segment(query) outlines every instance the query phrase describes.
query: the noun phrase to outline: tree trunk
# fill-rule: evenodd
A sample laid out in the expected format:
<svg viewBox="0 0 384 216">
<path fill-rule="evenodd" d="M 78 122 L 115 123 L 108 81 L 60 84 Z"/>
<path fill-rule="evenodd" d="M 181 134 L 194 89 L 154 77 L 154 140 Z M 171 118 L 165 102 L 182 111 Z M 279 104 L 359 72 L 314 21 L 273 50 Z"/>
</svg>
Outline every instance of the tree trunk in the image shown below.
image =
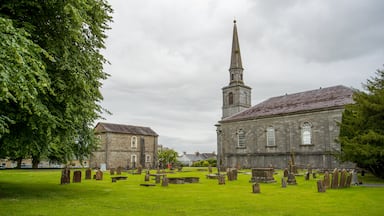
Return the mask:
<svg viewBox="0 0 384 216">
<path fill-rule="evenodd" d="M 33 169 L 37 169 L 38 167 L 39 162 L 40 164 L 40 158 L 37 156 L 32 156 L 32 167 Z"/>
</svg>

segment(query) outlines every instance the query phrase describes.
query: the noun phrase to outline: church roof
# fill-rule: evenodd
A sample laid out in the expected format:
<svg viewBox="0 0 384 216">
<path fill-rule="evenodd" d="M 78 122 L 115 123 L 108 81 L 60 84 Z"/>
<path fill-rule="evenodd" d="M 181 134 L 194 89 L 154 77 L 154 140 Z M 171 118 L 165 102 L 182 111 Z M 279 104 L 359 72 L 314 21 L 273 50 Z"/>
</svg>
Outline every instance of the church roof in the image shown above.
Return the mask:
<svg viewBox="0 0 384 216">
<path fill-rule="evenodd" d="M 127 125 L 120 124 L 106 123 L 99 122 L 96 126 L 95 128 L 95 132 L 102 133 L 102 132 L 121 133 L 139 135 L 158 136 L 158 134 L 150 128 L 148 127 L 137 126 Z"/>
<path fill-rule="evenodd" d="M 275 116 L 309 112 L 325 110 L 339 109 L 344 107 L 345 105 L 353 103 L 352 97 L 353 93 L 353 89 L 340 85 L 331 87 L 323 88 L 297 93 L 274 97 L 268 99 L 248 109 L 224 119 L 220 122 L 225 122 L 245 120 L 263 118 Z"/>
</svg>

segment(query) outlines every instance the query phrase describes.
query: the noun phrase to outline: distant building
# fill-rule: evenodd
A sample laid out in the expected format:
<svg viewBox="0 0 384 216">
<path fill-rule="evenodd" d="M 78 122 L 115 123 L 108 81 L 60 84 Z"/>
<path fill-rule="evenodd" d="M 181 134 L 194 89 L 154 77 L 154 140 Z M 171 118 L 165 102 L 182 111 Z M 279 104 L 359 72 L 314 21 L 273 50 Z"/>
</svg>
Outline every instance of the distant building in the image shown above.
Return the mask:
<svg viewBox="0 0 384 216">
<path fill-rule="evenodd" d="M 197 152 L 193 154 L 188 154 L 185 152 L 182 153 L 184 154 L 178 157 L 178 161 L 183 165 L 186 166 L 192 166 L 193 163 L 204 160 L 211 159 L 216 159 L 216 154 L 214 153 L 201 153 Z"/>
<path fill-rule="evenodd" d="M 234 25 L 230 70 L 229 85 L 222 89 L 223 97 L 222 118 L 217 125 L 218 164 L 223 167 L 244 167 L 244 168 L 273 166 L 279 168 L 287 167 L 292 155 L 294 155 L 295 164 L 302 168 L 308 165 L 318 168 L 329 168 L 340 167 L 339 163 L 332 154 L 340 150 L 340 145 L 335 141 L 339 134 L 338 122 L 341 122 L 342 115 L 345 105 L 353 103 L 353 90 L 342 85 L 274 97 L 268 99 L 252 107 L 250 87 L 244 85 L 242 65 L 236 23 Z"/>
<path fill-rule="evenodd" d="M 149 127 L 145 127 L 128 125 L 107 123 L 98 123 L 94 129 L 96 137 L 100 140 L 99 148 L 90 155 L 90 167 L 100 167 L 105 164 L 107 169 L 120 167 L 129 168 L 141 166 L 144 167 L 156 167 L 158 158 L 157 157 L 158 134 Z"/>
</svg>

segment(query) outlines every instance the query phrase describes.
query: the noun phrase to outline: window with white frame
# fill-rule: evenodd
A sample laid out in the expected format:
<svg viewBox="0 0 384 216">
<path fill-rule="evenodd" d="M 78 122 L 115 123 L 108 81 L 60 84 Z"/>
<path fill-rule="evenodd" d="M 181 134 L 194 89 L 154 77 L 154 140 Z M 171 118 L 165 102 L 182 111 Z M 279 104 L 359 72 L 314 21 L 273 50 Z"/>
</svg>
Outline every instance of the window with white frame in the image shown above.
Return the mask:
<svg viewBox="0 0 384 216">
<path fill-rule="evenodd" d="M 245 148 L 245 132 L 241 129 L 240 128 L 237 132 L 237 136 L 238 140 L 237 147 L 240 148 Z"/>
<path fill-rule="evenodd" d="M 136 163 L 137 159 L 136 155 L 134 154 L 132 155 L 131 156 L 131 163 Z"/>
<path fill-rule="evenodd" d="M 132 136 L 131 139 L 131 148 L 137 148 L 137 137 L 136 136 Z"/>
<path fill-rule="evenodd" d="M 302 124 L 301 131 L 302 145 L 309 145 L 313 144 L 311 142 L 311 124 L 308 122 L 306 122 Z"/>
<path fill-rule="evenodd" d="M 267 146 L 274 146 L 276 145 L 275 140 L 275 129 L 272 127 L 268 127 L 266 131 L 267 139 Z"/>
<path fill-rule="evenodd" d="M 151 162 L 151 156 L 150 155 L 146 155 L 145 160 L 145 162 Z"/>
</svg>

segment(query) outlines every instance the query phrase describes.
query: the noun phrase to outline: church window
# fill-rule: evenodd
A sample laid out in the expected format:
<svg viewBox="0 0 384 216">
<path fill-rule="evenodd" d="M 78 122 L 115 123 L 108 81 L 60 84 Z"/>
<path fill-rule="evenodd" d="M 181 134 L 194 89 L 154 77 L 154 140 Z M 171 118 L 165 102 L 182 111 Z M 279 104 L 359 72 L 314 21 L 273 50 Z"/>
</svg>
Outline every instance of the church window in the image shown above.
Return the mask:
<svg viewBox="0 0 384 216">
<path fill-rule="evenodd" d="M 229 105 L 232 105 L 233 103 L 233 94 L 231 91 L 228 96 L 229 101 Z"/>
<path fill-rule="evenodd" d="M 301 128 L 302 144 L 305 145 L 311 145 L 311 127 L 310 123 L 307 122 L 303 123 L 303 124 Z"/>
<path fill-rule="evenodd" d="M 132 136 L 131 139 L 131 148 L 137 148 L 137 137 L 136 136 Z"/>
<path fill-rule="evenodd" d="M 267 146 L 273 146 L 277 145 L 275 143 L 275 129 L 272 127 L 268 127 L 266 132 L 267 134 Z"/>
<path fill-rule="evenodd" d="M 145 162 L 150 162 L 151 160 L 151 159 L 150 155 L 146 155 Z"/>
<path fill-rule="evenodd" d="M 231 74 L 231 79 L 233 82 L 234 78 L 234 74 Z"/>
<path fill-rule="evenodd" d="M 237 136 L 238 140 L 237 147 L 240 148 L 245 148 L 245 133 L 241 128 L 239 131 L 238 129 Z"/>
</svg>

